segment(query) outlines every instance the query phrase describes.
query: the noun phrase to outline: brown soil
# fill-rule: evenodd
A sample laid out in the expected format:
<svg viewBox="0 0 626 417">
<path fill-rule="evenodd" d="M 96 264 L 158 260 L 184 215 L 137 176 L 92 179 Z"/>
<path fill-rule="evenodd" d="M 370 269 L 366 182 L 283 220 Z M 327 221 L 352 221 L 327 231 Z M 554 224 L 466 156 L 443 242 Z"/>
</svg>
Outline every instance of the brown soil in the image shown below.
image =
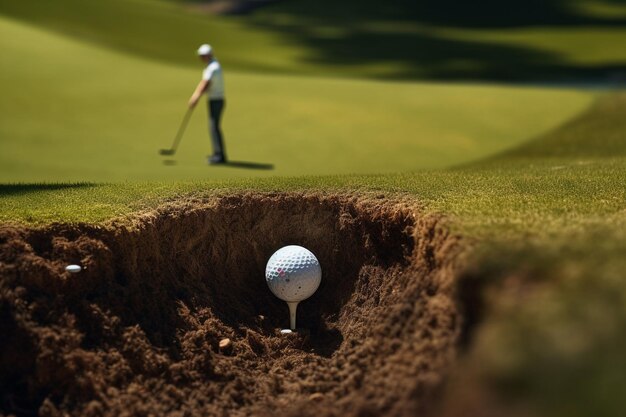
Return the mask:
<svg viewBox="0 0 626 417">
<path fill-rule="evenodd" d="M 54 225 L 41 229 L 0 225 L 0 414 L 53 416 L 202 415 L 236 416 L 253 415 L 357 416 L 421 414 L 432 405 L 454 361 L 461 338 L 461 321 L 455 295 L 455 260 L 459 251 L 458 238 L 449 234 L 437 216 L 425 216 L 414 203 L 372 197 L 325 195 L 248 194 L 173 202 L 157 210 L 103 225 Z M 269 292 L 264 280 L 265 262 L 276 249 L 288 244 L 299 244 L 311 249 L 322 263 L 323 282 L 316 294 L 299 305 L 299 325 L 307 331 L 282 336 L 278 331 L 288 325 L 287 305 Z M 76 275 L 64 271 L 65 265 L 79 262 L 85 269 Z"/>
</svg>

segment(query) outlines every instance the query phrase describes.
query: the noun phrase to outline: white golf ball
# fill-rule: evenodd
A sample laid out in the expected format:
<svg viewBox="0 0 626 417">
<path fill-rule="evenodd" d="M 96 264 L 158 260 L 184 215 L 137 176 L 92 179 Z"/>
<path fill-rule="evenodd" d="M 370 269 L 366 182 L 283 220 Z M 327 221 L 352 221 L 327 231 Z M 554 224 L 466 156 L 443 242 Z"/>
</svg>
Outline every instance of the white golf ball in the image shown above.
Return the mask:
<svg viewBox="0 0 626 417">
<path fill-rule="evenodd" d="M 313 253 L 307 249 L 303 247 L 295 245 L 290 245 L 282 248 L 275 252 L 268 261 L 266 268 L 266 281 L 271 291 L 279 298 L 287 302 L 298 302 L 308 298 L 315 293 L 319 286 L 321 281 L 321 268 L 319 262 Z"/>
<path fill-rule="evenodd" d="M 66 266 L 65 270 L 71 273 L 77 273 L 81 271 L 82 269 L 82 267 L 78 265 L 73 265 L 75 264 Z"/>
</svg>

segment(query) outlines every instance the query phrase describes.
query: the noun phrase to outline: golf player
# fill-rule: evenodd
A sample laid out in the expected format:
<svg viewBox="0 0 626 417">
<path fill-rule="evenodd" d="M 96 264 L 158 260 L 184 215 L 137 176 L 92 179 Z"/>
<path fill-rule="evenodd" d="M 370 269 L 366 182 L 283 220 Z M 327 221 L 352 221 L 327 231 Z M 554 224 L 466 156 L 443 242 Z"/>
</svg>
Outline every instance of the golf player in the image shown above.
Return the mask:
<svg viewBox="0 0 626 417">
<path fill-rule="evenodd" d="M 220 123 L 222 113 L 225 106 L 224 83 L 221 66 L 218 61 L 214 58 L 211 45 L 203 44 L 198 48 L 197 53 L 201 60 L 207 65 L 203 72 L 202 78 L 191 97 L 189 101 L 189 108 L 195 107 L 203 93 L 207 91 L 208 99 L 208 104 L 210 131 L 212 141 L 213 153 L 208 159 L 208 164 L 220 164 L 226 162 L 226 157 Z"/>
</svg>

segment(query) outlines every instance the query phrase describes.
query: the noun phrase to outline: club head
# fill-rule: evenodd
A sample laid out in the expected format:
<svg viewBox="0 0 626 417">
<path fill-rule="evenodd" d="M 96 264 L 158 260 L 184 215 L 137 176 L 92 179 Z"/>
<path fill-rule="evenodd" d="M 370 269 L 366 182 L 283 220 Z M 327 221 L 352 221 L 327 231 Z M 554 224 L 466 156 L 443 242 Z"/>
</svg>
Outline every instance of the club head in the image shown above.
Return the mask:
<svg viewBox="0 0 626 417">
<path fill-rule="evenodd" d="M 164 155 L 166 156 L 173 155 L 175 152 L 175 150 L 171 149 L 160 149 L 159 152 L 160 155 Z"/>
</svg>

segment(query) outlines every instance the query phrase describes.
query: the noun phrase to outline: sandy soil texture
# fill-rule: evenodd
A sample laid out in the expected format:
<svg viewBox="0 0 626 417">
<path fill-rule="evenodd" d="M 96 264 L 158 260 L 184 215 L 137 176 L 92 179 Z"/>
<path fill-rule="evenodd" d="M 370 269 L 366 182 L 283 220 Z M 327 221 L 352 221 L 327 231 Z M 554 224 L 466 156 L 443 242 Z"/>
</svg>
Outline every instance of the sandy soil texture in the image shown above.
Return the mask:
<svg viewBox="0 0 626 417">
<path fill-rule="evenodd" d="M 376 196 L 293 194 L 246 194 L 174 201 L 154 211 L 100 225 L 52 225 L 42 229 L 0 225 L 0 414 L 56 416 L 197 415 L 235 416 L 254 415 L 330 416 L 415 415 L 428 411 L 451 368 L 460 345 L 463 322 L 455 293 L 455 265 L 460 246 L 458 237 L 449 234 L 438 216 L 425 216 L 415 203 Z M 288 326 L 287 305 L 272 295 L 264 280 L 265 262 L 276 249 L 288 244 L 300 244 L 314 252 L 322 264 L 323 278 L 318 292 L 299 306 L 299 325 L 307 331 L 285 336 L 278 331 Z M 64 271 L 65 265 L 79 263 L 85 270 L 74 275 Z"/>
</svg>

